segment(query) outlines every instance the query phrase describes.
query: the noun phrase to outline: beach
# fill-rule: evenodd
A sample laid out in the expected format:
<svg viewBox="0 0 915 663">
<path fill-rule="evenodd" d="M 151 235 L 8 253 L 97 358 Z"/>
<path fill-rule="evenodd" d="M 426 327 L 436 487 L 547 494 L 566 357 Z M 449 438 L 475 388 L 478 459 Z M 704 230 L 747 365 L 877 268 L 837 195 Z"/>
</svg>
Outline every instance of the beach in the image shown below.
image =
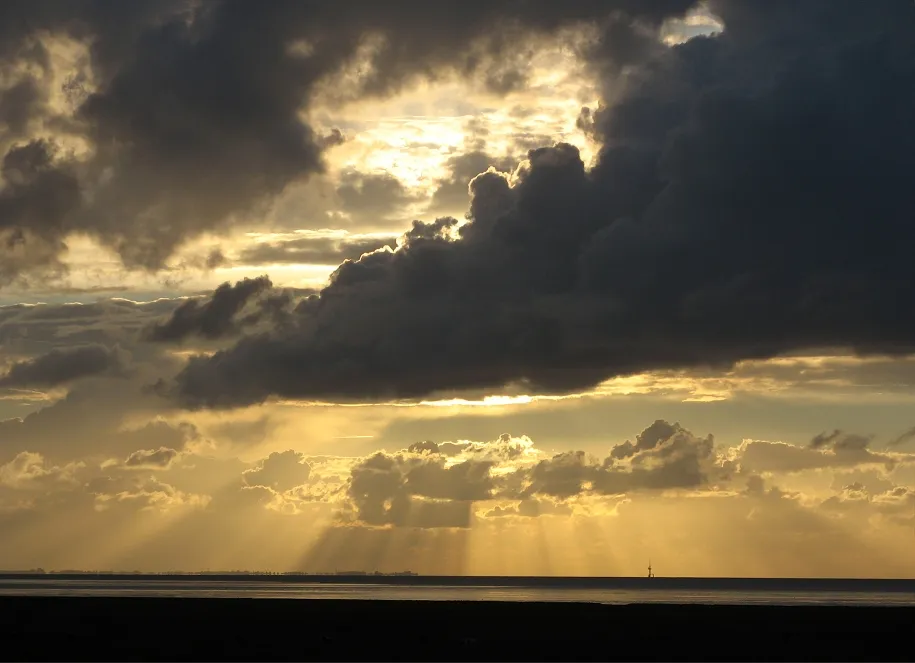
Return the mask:
<svg viewBox="0 0 915 663">
<path fill-rule="evenodd" d="M 4 597 L 0 599 L 0 632 L 5 660 L 577 660 L 912 660 L 912 646 L 906 634 L 915 622 L 915 608 L 665 605 L 617 605 L 550 603 L 253 599 Z"/>
</svg>

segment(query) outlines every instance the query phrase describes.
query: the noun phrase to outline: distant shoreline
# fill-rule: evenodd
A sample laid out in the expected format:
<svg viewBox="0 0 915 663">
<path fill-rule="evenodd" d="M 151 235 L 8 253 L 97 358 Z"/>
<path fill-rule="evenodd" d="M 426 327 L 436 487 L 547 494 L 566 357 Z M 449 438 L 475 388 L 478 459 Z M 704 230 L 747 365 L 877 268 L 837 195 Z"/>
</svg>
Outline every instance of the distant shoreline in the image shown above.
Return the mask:
<svg viewBox="0 0 915 663">
<path fill-rule="evenodd" d="M 800 607 L 671 605 L 667 604 L 614 606 L 596 604 L 412 601 L 238 599 L 50 598 L 0 597 L 0 631 L 6 660 L 374 660 L 524 660 L 607 661 L 611 660 L 778 661 L 911 661 L 908 633 L 915 620 L 915 608 Z"/>
<path fill-rule="evenodd" d="M 99 572 L 59 573 L 2 572 L 0 581 L 85 581 L 96 580 L 119 581 L 216 582 L 320 583 L 327 584 L 354 584 L 410 586 L 589 588 L 612 589 L 653 589 L 744 591 L 805 591 L 892 592 L 915 593 L 915 579 L 777 578 L 622 577 L 541 577 L 519 576 L 455 576 L 360 574 L 314 574 L 200 573 L 162 574 L 148 573 L 136 574 Z"/>
</svg>

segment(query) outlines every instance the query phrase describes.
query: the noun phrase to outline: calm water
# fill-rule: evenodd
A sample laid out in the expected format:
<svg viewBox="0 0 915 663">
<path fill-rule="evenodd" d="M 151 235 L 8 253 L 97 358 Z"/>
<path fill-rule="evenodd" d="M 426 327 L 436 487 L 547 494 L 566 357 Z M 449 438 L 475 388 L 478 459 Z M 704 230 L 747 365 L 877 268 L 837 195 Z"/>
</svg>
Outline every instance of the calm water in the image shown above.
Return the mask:
<svg viewBox="0 0 915 663">
<path fill-rule="evenodd" d="M 220 598 L 352 599 L 357 600 L 417 600 L 583 602 L 613 604 L 644 603 L 815 605 L 915 606 L 915 591 L 828 590 L 818 589 L 771 590 L 763 588 L 744 589 L 650 588 L 626 589 L 598 587 L 575 587 L 495 586 L 377 585 L 367 584 L 249 581 L 165 580 L 148 579 L 126 580 L 96 579 L 2 579 L 0 583 L 0 596 L 105 596 Z"/>
</svg>

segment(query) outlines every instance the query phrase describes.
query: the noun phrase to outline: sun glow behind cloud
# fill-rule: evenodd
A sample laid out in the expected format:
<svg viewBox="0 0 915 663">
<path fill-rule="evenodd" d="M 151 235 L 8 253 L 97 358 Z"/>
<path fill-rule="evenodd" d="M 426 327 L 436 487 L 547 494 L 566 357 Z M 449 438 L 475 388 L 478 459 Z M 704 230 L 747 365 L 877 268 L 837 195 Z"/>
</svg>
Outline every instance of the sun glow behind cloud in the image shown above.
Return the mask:
<svg viewBox="0 0 915 663">
<path fill-rule="evenodd" d="M 0 308 L 0 372 L 56 349 L 104 343 L 132 355 L 124 375 L 95 374 L 45 387 L 0 390 L 0 441 L 12 441 L 0 465 L 0 516 L 12 530 L 3 564 L 32 559 L 51 565 L 167 568 L 181 549 L 183 568 L 416 570 L 423 573 L 640 574 L 650 553 L 667 575 L 874 574 L 861 560 L 881 559 L 880 573 L 911 573 L 909 504 L 915 464 L 905 457 L 915 385 L 914 357 L 854 357 L 844 349 L 687 370 L 648 371 L 617 377 L 573 394 L 538 394 L 527 384 L 429 396 L 418 400 L 353 404 L 284 399 L 223 411 L 185 411 L 159 398 L 151 387 L 195 357 L 213 357 L 237 338 L 185 339 L 183 345 L 155 349 L 139 340 L 146 324 L 165 317 L 190 294 L 202 303 L 218 284 L 268 273 L 277 287 L 320 288 L 353 245 L 353 260 L 372 240 L 395 240 L 415 220 L 467 213 L 467 181 L 455 175 L 455 159 L 478 152 L 509 172 L 531 149 L 566 140 L 580 149 L 584 164 L 591 165 L 598 148 L 576 123 L 583 105 L 595 109 L 605 89 L 577 54 L 592 35 L 582 29 L 536 45 L 529 60 L 527 84 L 495 94 L 478 75 L 457 78 L 449 69 L 429 80 L 409 77 L 395 94 L 355 99 L 359 63 L 378 44 L 369 39 L 335 89 L 321 87 L 302 117 L 333 145 L 324 154 L 326 169 L 288 184 L 277 199 L 205 233 L 190 233 L 161 269 L 126 269 L 119 254 L 88 233 L 66 235 L 65 271 L 2 289 L 2 303 L 48 301 L 29 316 Z M 488 471 L 498 482 L 558 458 L 559 471 L 577 471 L 575 451 L 601 458 L 656 419 L 683 416 L 698 433 L 716 432 L 714 447 L 729 464 L 755 459 L 761 470 L 736 482 L 634 495 L 596 495 L 594 479 L 569 496 L 522 494 L 534 480 L 487 500 L 412 495 L 415 511 L 404 520 L 379 524 L 352 520 L 352 468 L 375 458 L 375 471 L 429 460 L 431 444 L 470 445 L 441 461 L 441 470 L 459 475 L 463 463 L 491 457 L 501 433 L 516 444 L 517 457 L 499 459 Z M 34 66 L 26 72 L 48 83 L 50 108 L 65 114 L 72 98 L 94 90 L 86 45 L 49 39 L 49 69 Z M 290 451 L 307 457 L 313 475 L 288 491 L 244 484 L 245 473 L 274 454 Z M 669 46 L 723 29 L 704 9 L 664 25 L 660 38 Z M 870 448 L 811 450 L 812 435 L 858 424 Z M 29 124 L 26 138 L 54 136 L 64 151 L 88 159 L 90 143 L 42 119 Z M 452 502 L 470 502 L 468 526 L 420 527 L 416 521 Z M 92 480 L 67 481 L 76 469 L 111 473 L 120 483 L 96 493 L 74 490 Z M 160 450 L 175 461 L 131 470 L 126 459 Z M 433 208 L 433 196 L 453 184 L 445 204 Z M 299 57 L 310 58 L 316 45 L 294 44 Z M 770 470 L 781 453 L 797 465 Z M 22 477 L 22 459 L 42 460 Z M 189 439 L 176 435 L 185 425 L 196 431 Z M 52 305 L 61 301 L 84 302 L 64 309 Z"/>
<path fill-rule="evenodd" d="M 404 209 L 398 226 L 406 230 L 413 218 L 425 218 L 428 201 L 438 181 L 447 176 L 447 159 L 485 144 L 485 150 L 495 156 L 522 160 L 527 148 L 564 140 L 578 146 L 586 163 L 592 160 L 594 146 L 575 123 L 582 105 L 596 107 L 599 94 L 594 79 L 575 54 L 586 34 L 573 31 L 561 34 L 553 43 L 543 43 L 531 52 L 528 85 L 505 96 L 493 95 L 474 82 L 446 76 L 434 82 L 419 81 L 390 98 L 339 103 L 331 97 L 323 105 L 319 93 L 307 118 L 320 126 L 341 128 L 348 140 L 327 152 L 329 182 L 352 169 L 365 173 L 382 173 L 396 177 L 415 200 Z M 229 251 L 245 246 L 252 234 L 241 228 L 232 232 L 194 238 L 181 248 L 167 271 L 156 274 L 125 270 L 115 252 L 85 235 L 70 235 L 65 260 L 69 272 L 60 279 L 30 288 L 46 291 L 53 288 L 103 293 L 114 288 L 144 293 L 195 292 L 210 289 L 223 280 L 257 276 L 258 270 L 268 267 L 275 283 L 297 287 L 320 287 L 333 269 L 323 265 L 218 265 L 201 269 L 206 254 L 217 247 Z M 85 68 L 85 46 L 60 40 L 51 42 L 52 75 L 70 77 Z M 682 22 L 669 23 L 666 32 L 687 37 L 714 29 L 716 22 L 700 10 Z M 302 209 L 298 229 L 314 232 L 327 225 L 336 213 L 321 219 Z M 283 208 L 285 217 L 296 217 L 294 197 L 287 203 L 278 200 L 274 208 Z M 69 102 L 60 85 L 54 85 L 56 104 L 63 108 Z M 14 301 L 26 295 L 13 287 L 3 293 Z M 78 89 L 82 95 L 91 91 L 91 80 L 83 78 Z M 368 219 L 359 221 L 369 233 L 376 232 Z M 264 217 L 267 233 L 273 221 Z"/>
</svg>

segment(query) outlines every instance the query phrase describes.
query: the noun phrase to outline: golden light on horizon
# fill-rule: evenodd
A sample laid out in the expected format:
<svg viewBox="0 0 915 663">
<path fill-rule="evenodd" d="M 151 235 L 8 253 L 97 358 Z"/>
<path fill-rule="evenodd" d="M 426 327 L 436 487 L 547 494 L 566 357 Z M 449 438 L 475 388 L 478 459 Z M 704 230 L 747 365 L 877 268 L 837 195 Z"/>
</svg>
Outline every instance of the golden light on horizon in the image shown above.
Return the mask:
<svg viewBox="0 0 915 663">
<path fill-rule="evenodd" d="M 637 2 L 594 16 L 595 3 L 491 3 L 482 19 L 463 6 L 442 23 L 435 10 L 363 9 L 343 18 L 308 5 L 261 10 L 230 5 L 151 17 L 124 5 L 124 17 L 55 7 L 24 17 L 0 37 L 0 539 L 0 567 L 414 571 L 427 574 L 641 576 L 651 557 L 660 575 L 902 576 L 915 570 L 909 548 L 915 505 L 915 362 L 902 309 L 908 273 L 892 247 L 907 246 L 908 199 L 893 188 L 909 155 L 884 136 L 904 134 L 895 116 L 862 122 L 878 104 L 839 105 L 836 90 L 867 88 L 874 61 L 888 80 L 908 81 L 906 41 L 876 8 L 862 9 L 860 27 L 819 5 L 783 30 L 781 14 L 721 1 L 719 19 L 704 2 L 646 10 Z M 787 266 L 776 280 L 761 218 L 804 230 L 782 239 Z M 870 28 L 890 45 L 858 68 L 851 46 Z M 822 144 L 843 145 L 851 156 L 840 164 L 820 162 Z M 797 183 L 820 165 L 824 174 L 809 201 Z M 816 133 L 795 117 L 802 104 L 818 120 Z M 783 63 L 799 62 L 804 99 Z M 883 86 L 894 108 L 908 107 L 896 87 Z M 566 391 L 550 391 L 535 379 L 546 374 Z M 809 169 L 792 175 L 795 149 Z M 881 211 L 860 227 L 861 210 Z"/>
</svg>

